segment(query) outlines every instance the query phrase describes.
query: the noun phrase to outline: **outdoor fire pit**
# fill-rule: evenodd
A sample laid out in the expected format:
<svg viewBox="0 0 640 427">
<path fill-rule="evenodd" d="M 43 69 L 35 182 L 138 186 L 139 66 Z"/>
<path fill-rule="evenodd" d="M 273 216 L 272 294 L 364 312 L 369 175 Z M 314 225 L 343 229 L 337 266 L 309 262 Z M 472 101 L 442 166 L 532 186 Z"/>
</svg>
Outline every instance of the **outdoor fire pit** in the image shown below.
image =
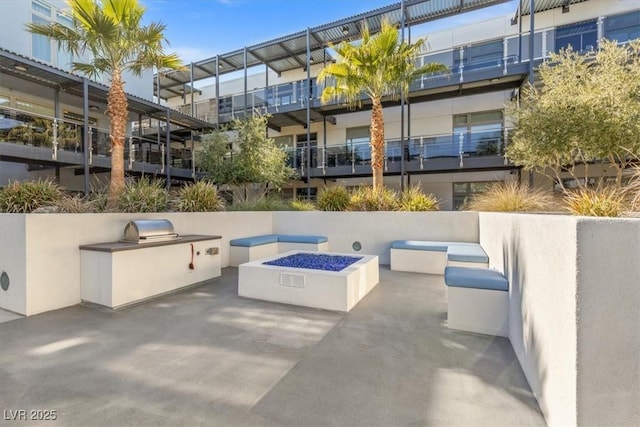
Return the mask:
<svg viewBox="0 0 640 427">
<path fill-rule="evenodd" d="M 376 286 L 379 280 L 378 256 L 293 251 L 239 265 L 238 291 L 239 296 L 330 310 L 348 312 L 366 295 Z"/>
</svg>

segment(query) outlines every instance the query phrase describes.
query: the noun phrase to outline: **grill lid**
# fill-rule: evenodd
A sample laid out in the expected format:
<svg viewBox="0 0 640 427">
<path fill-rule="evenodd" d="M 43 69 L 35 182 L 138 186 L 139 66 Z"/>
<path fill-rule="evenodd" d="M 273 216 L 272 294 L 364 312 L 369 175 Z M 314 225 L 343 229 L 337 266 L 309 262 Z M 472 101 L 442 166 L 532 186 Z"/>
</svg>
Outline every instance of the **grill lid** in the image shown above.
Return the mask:
<svg viewBox="0 0 640 427">
<path fill-rule="evenodd" d="M 155 220 L 135 220 L 131 221 L 125 226 L 124 233 L 124 241 L 131 242 L 139 242 L 176 239 L 178 235 L 174 230 L 173 224 L 168 219 L 157 219 Z"/>
</svg>

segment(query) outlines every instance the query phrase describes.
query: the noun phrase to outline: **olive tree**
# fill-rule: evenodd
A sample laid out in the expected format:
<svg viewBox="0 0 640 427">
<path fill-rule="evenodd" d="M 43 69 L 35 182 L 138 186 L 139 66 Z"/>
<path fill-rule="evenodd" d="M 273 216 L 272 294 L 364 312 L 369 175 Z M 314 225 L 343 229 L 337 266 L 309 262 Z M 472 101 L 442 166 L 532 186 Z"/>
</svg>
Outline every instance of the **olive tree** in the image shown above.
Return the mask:
<svg viewBox="0 0 640 427">
<path fill-rule="evenodd" d="M 249 188 L 259 189 L 260 195 L 265 195 L 268 190 L 279 190 L 290 179 L 295 177 L 295 170 L 287 165 L 287 154 L 275 144 L 275 140 L 268 137 L 265 131 L 269 116 L 255 114 L 245 119 L 236 119 L 228 126 L 213 132 L 202 137 L 203 144 L 201 149 L 198 153 L 197 162 L 199 170 L 204 171 L 212 181 L 219 185 L 227 185 L 242 189 L 242 192 L 234 192 L 234 196 L 242 201 L 246 201 L 250 193 Z"/>
<path fill-rule="evenodd" d="M 525 87 L 520 105 L 508 110 L 516 125 L 506 154 L 512 161 L 528 170 L 551 171 L 560 182 L 560 172 L 567 169 L 576 178 L 576 165 L 584 165 L 584 178 L 589 172 L 589 164 L 595 162 L 606 162 L 615 172 L 617 186 L 621 185 L 623 171 L 640 155 L 640 42 L 636 41 L 620 46 L 614 41 L 603 40 L 599 50 L 585 54 L 579 54 L 570 48 L 551 55 L 551 59 L 539 67 L 540 85 Z"/>
</svg>

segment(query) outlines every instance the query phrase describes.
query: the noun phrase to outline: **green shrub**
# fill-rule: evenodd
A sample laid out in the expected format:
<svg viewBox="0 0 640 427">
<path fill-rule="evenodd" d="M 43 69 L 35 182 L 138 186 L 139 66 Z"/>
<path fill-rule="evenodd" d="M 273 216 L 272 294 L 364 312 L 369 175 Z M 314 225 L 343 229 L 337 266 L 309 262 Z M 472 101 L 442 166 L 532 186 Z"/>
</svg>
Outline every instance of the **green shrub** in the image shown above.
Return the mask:
<svg viewBox="0 0 640 427">
<path fill-rule="evenodd" d="M 416 186 L 413 186 L 408 188 L 401 194 L 398 207 L 398 210 L 405 211 L 434 211 L 439 209 L 439 201 L 431 194 L 424 194 L 420 188 Z"/>
<path fill-rule="evenodd" d="M 319 191 L 317 198 L 317 205 L 319 210 L 326 211 L 343 211 L 348 210 L 351 197 L 347 189 L 343 186 L 337 186 L 325 187 Z"/>
<path fill-rule="evenodd" d="M 310 201 L 306 200 L 295 200 L 290 203 L 291 209 L 295 211 L 311 211 L 316 210 L 316 207 L 314 203 Z"/>
<path fill-rule="evenodd" d="M 611 186 L 604 186 L 596 188 L 582 188 L 568 192 L 564 197 L 565 204 L 568 211 L 574 215 L 586 216 L 609 217 L 618 217 L 623 215 L 627 206 L 627 199 L 625 191 L 619 187 Z"/>
<path fill-rule="evenodd" d="M 138 213 L 155 212 L 162 212 L 167 210 L 168 194 L 162 181 L 158 180 L 151 180 L 144 177 L 139 180 L 127 183 L 124 190 L 118 199 L 118 210 L 122 212 Z"/>
<path fill-rule="evenodd" d="M 0 211 L 11 213 L 29 213 L 41 207 L 56 206 L 63 197 L 63 193 L 59 186 L 54 182 L 50 180 L 38 180 L 36 181 L 18 181 L 10 182 L 4 189 L 0 190 Z"/>
<path fill-rule="evenodd" d="M 464 208 L 467 210 L 493 212 L 520 212 L 547 211 L 555 208 L 555 201 L 553 195 L 548 192 L 529 188 L 516 182 L 502 182 L 491 185 L 485 192 L 474 195 Z"/>
<path fill-rule="evenodd" d="M 209 182 L 203 181 L 199 181 L 194 183 L 186 185 L 179 190 L 177 195 L 176 204 L 177 210 L 181 212 L 213 212 L 225 210 L 225 202 L 219 197 L 217 187 Z"/>
<path fill-rule="evenodd" d="M 252 201 L 235 203 L 227 207 L 227 210 L 232 211 L 288 211 L 293 209 L 290 204 L 279 197 L 273 196 L 267 196 L 256 201 Z"/>
<path fill-rule="evenodd" d="M 92 206 L 93 212 L 105 212 L 106 210 L 108 198 L 108 186 L 104 186 L 99 188 L 93 188 L 87 198 L 87 202 Z"/>
<path fill-rule="evenodd" d="M 89 213 L 96 212 L 95 202 L 88 198 L 76 195 L 66 195 L 57 202 L 57 207 L 59 208 L 59 212 L 64 213 Z"/>
<path fill-rule="evenodd" d="M 386 187 L 382 187 L 381 189 L 375 189 L 371 186 L 365 186 L 361 186 L 351 194 L 350 203 L 350 210 L 357 211 L 392 211 L 397 209 L 398 205 L 398 197 L 396 192 Z"/>
</svg>

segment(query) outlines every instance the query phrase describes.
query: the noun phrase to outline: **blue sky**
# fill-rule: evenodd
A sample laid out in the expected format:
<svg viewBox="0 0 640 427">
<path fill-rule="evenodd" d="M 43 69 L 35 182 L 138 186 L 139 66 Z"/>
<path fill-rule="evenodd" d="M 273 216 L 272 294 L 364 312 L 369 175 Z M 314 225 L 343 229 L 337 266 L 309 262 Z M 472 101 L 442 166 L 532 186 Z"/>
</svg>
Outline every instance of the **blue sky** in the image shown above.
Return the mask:
<svg viewBox="0 0 640 427">
<path fill-rule="evenodd" d="M 147 8 L 145 20 L 162 22 L 167 26 L 166 35 L 171 44 L 169 51 L 177 51 L 185 63 L 196 61 L 296 32 L 398 2 L 398 0 L 148 0 L 140 0 Z M 448 27 L 514 13 L 516 9 L 517 0 L 512 1 L 448 19 L 435 21 L 422 26 L 413 34 L 420 35 Z"/>
</svg>

